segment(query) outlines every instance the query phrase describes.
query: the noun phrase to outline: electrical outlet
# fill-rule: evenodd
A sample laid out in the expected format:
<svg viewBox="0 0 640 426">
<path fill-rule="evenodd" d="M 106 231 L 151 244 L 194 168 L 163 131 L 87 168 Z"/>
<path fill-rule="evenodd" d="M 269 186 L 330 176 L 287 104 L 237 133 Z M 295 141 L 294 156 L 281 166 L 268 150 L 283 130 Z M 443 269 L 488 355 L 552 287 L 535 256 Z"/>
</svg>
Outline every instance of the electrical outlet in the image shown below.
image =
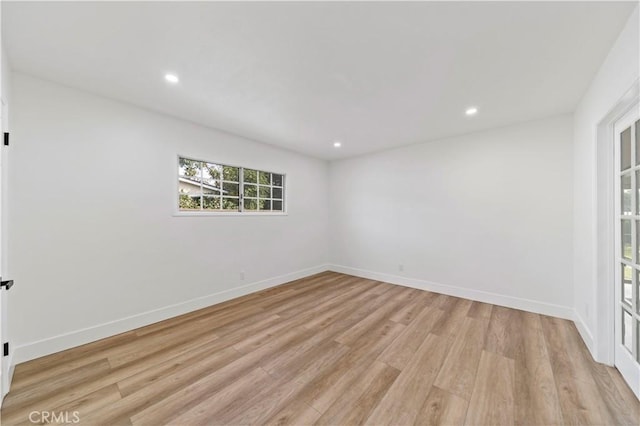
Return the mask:
<svg viewBox="0 0 640 426">
<path fill-rule="evenodd" d="M 240 271 L 240 280 L 244 281 L 245 279 L 245 271 Z"/>
<path fill-rule="evenodd" d="M 398 267 L 398 271 L 403 272 L 404 270 L 404 266 L 403 264 L 399 264 Z"/>
</svg>

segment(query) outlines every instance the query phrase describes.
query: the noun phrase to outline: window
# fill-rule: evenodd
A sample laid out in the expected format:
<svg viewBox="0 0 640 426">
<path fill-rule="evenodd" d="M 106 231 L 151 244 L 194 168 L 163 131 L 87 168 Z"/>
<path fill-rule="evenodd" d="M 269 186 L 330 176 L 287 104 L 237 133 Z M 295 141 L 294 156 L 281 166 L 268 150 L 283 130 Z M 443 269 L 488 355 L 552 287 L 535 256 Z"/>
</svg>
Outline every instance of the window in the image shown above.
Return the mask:
<svg viewBox="0 0 640 426">
<path fill-rule="evenodd" d="M 178 201 L 179 211 L 186 212 L 253 212 L 257 213 L 272 212 L 284 212 L 284 175 L 265 171 L 225 165 L 203 161 L 179 157 L 178 172 Z"/>
</svg>

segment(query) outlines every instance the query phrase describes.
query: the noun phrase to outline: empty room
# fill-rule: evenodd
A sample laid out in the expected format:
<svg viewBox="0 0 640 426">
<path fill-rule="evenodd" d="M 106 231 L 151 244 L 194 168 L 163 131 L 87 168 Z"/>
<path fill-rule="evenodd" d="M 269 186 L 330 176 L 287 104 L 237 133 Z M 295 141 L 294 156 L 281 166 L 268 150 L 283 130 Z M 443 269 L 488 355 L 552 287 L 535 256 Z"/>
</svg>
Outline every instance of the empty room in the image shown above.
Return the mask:
<svg viewBox="0 0 640 426">
<path fill-rule="evenodd" d="M 424 2 L 4 1 L 0 1 L 1 44 L 0 247 L 0 420 L 2 425 L 472 425 L 640 425 L 640 10 L 637 1 Z"/>
</svg>

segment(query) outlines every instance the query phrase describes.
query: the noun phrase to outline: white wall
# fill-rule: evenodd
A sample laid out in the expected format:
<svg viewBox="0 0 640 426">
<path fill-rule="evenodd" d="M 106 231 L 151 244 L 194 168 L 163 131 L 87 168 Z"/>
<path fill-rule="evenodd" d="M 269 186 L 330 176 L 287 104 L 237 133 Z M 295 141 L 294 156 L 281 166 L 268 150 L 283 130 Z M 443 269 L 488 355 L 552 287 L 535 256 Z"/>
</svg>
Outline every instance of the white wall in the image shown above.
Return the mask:
<svg viewBox="0 0 640 426">
<path fill-rule="evenodd" d="M 330 172 L 331 222 L 331 260 L 338 270 L 479 300 L 566 317 L 572 317 L 573 295 L 571 270 L 572 250 L 572 187 L 571 116 L 561 116 L 510 127 L 396 149 L 362 157 L 332 163 Z M 398 270 L 401 263 L 405 271 Z"/>
<path fill-rule="evenodd" d="M 7 106 L 11 97 L 11 70 L 6 52 L 6 49 L 2 48 L 1 51 L 1 83 L 2 87 L 1 92 L 1 97 Z"/>
<path fill-rule="evenodd" d="M 327 163 L 31 77 L 14 72 L 12 116 L 12 153 L 9 176 L 11 191 L 9 210 L 11 277 L 17 282 L 12 293 L 9 322 L 18 362 L 121 331 L 325 269 L 328 248 Z M 173 217 L 176 200 L 177 154 L 287 174 L 288 216 Z M 240 270 L 246 271 L 246 280 L 240 281 Z M 160 309 L 146 316 L 138 314 Z"/>
<path fill-rule="evenodd" d="M 598 299 L 603 297 L 598 290 L 598 256 L 603 247 L 598 247 L 597 178 L 597 127 L 639 78 L 640 63 L 639 58 L 640 42 L 638 6 L 636 7 L 574 113 L 574 212 L 573 216 L 574 244 L 573 268 L 574 272 L 574 298 L 579 330 L 597 360 L 606 361 L 605 357 L 607 341 L 612 332 L 612 323 L 608 317 L 611 311 L 598 306 Z M 609 256 L 608 252 L 600 255 Z"/>
</svg>

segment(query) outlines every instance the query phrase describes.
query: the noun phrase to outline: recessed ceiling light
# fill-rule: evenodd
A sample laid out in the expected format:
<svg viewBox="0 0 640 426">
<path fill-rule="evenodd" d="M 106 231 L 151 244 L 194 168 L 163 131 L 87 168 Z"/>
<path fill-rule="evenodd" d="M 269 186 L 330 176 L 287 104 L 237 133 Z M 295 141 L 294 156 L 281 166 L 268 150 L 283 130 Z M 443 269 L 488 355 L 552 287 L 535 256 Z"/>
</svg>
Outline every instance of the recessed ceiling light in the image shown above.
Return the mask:
<svg viewBox="0 0 640 426">
<path fill-rule="evenodd" d="M 470 116 L 475 115 L 478 111 L 479 110 L 475 107 L 469 107 L 465 112 L 466 115 Z"/>
<path fill-rule="evenodd" d="M 179 79 L 177 75 L 168 73 L 169 74 L 165 74 L 165 80 L 173 84 L 175 84 L 179 82 Z"/>
<path fill-rule="evenodd" d="M 337 148 L 341 147 L 341 142 L 337 141 L 333 143 L 333 146 Z"/>
</svg>

